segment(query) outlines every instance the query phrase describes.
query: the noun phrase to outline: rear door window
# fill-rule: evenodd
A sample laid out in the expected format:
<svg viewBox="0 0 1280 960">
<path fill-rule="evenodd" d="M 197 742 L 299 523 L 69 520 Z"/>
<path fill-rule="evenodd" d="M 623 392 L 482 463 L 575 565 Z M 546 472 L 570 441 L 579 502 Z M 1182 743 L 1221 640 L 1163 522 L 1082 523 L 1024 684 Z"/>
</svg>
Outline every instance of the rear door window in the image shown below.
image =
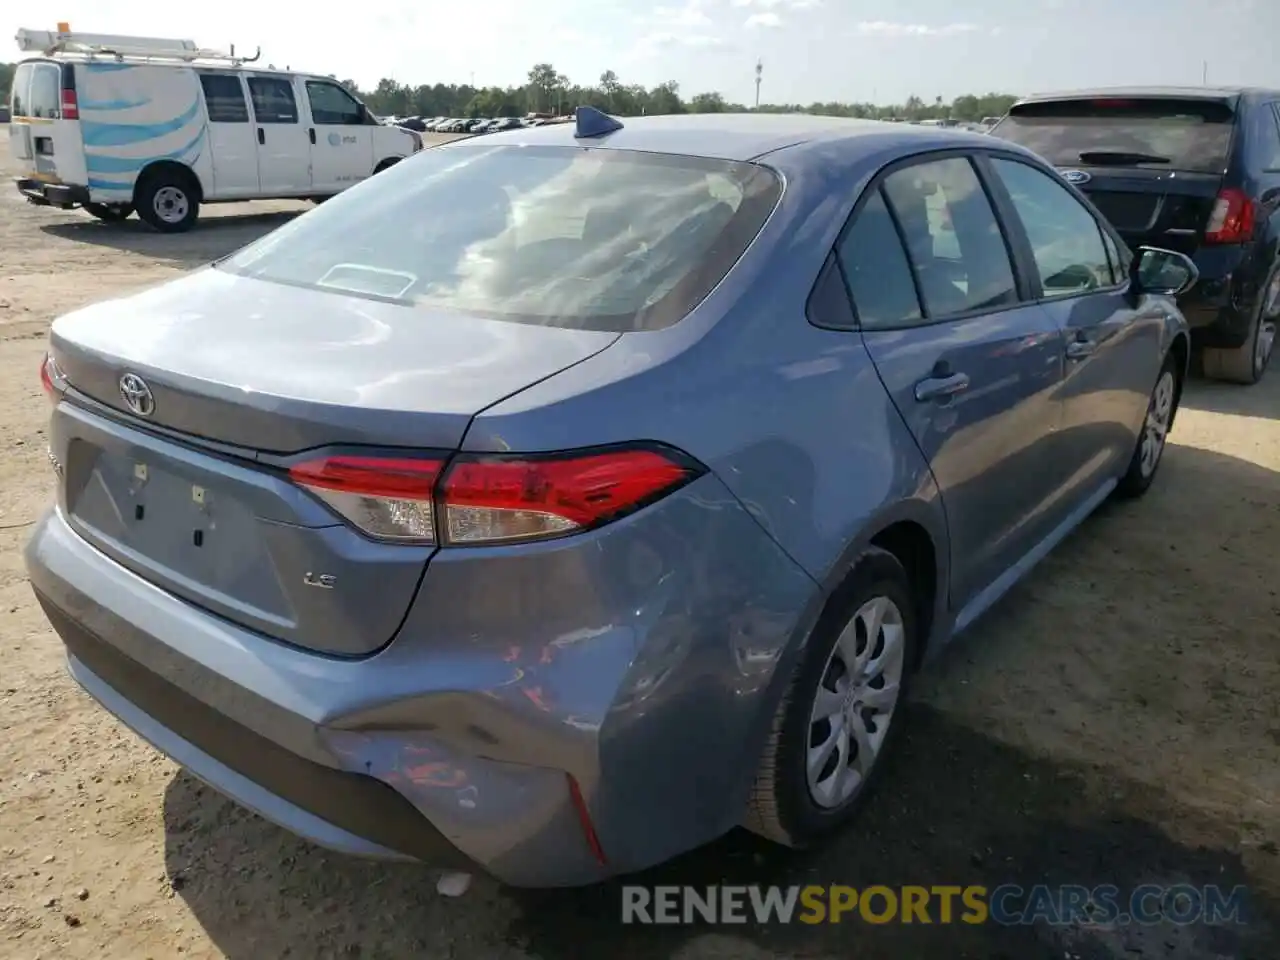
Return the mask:
<svg viewBox="0 0 1280 960">
<path fill-rule="evenodd" d="M 30 89 L 26 116 L 55 119 L 60 117 L 61 107 L 61 71 L 58 65 L 50 63 L 37 63 L 32 65 Z"/>
<path fill-rule="evenodd" d="M 1094 165 L 1134 166 L 1194 172 L 1221 173 L 1226 169 L 1236 115 L 1230 103 L 1206 98 L 1105 97 L 1015 104 L 1008 116 L 992 130 L 992 134 L 1027 147 L 1057 166 Z"/>
<path fill-rule="evenodd" d="M 963 156 L 912 165 L 894 172 L 884 180 L 883 190 L 897 222 L 918 281 L 924 309 L 931 320 L 1017 304 L 1018 298 L 1012 265 L 1002 231 L 971 161 Z"/>
<path fill-rule="evenodd" d="M 31 63 L 22 63 L 17 66 L 11 82 L 11 113 L 12 117 L 30 116 L 29 109 L 31 75 L 35 65 Z"/>
<path fill-rule="evenodd" d="M 678 322 L 723 279 L 759 231 L 781 195 L 777 175 L 750 163 L 608 149 L 492 146 L 461 142 L 417 154 L 241 250 L 219 265 L 235 273 L 289 284 L 540 325 L 614 331 L 653 330 Z"/>
</svg>

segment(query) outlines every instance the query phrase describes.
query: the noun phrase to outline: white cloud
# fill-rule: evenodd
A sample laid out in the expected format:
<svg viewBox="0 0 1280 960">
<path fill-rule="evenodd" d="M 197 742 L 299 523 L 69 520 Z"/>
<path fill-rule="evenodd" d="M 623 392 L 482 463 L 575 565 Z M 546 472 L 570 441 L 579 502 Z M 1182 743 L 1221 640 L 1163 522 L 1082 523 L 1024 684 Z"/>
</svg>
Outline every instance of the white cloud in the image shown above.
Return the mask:
<svg viewBox="0 0 1280 960">
<path fill-rule="evenodd" d="M 698 0 L 691 0 L 684 7 L 657 6 L 648 20 L 653 23 L 678 28 L 701 27 L 709 26 L 711 22 Z"/>
<path fill-rule="evenodd" d="M 971 23 L 955 23 L 940 25 L 933 25 L 878 21 L 864 21 L 855 25 L 854 32 L 860 35 L 869 36 L 893 37 L 940 36 L 951 36 L 976 32 L 981 28 Z"/>
<path fill-rule="evenodd" d="M 651 57 L 663 52 L 675 49 L 699 50 L 712 53 L 733 48 L 721 38 L 713 35 L 682 32 L 659 31 L 642 36 L 631 51 L 627 59 L 634 59 Z"/>
<path fill-rule="evenodd" d="M 776 28 L 781 26 L 782 21 L 778 14 L 771 12 L 754 13 L 746 19 L 744 26 L 749 29 L 756 28 Z"/>
<path fill-rule="evenodd" d="M 754 7 L 766 10 L 777 8 L 792 9 L 806 9 L 820 6 L 821 0 L 731 0 L 732 5 L 738 7 Z"/>
</svg>

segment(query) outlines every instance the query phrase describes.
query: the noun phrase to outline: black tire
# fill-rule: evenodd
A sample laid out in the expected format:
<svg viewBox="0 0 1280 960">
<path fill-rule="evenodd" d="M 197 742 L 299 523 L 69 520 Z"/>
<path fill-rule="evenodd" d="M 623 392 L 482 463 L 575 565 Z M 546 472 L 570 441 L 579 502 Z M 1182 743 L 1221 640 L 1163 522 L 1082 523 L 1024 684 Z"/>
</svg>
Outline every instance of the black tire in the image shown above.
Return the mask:
<svg viewBox="0 0 1280 960">
<path fill-rule="evenodd" d="M 917 662 L 917 622 L 909 577 L 901 562 L 890 552 L 870 547 L 856 562 L 850 576 L 832 598 L 827 609 L 810 636 L 774 718 L 773 727 L 762 754 L 744 825 L 757 835 L 789 847 L 804 848 L 847 823 L 875 783 L 903 723 L 902 710 L 909 679 Z M 818 803 L 810 786 L 807 770 L 807 755 L 814 730 L 813 711 L 820 685 L 828 674 L 834 652 L 845 628 L 853 625 L 860 610 L 874 598 L 886 598 L 896 607 L 902 627 L 901 676 L 890 722 L 868 772 L 849 796 L 829 806 Z"/>
<path fill-rule="evenodd" d="M 135 210 L 131 204 L 113 204 L 87 203 L 82 206 L 86 211 L 98 220 L 108 223 L 118 223 L 127 220 Z"/>
<path fill-rule="evenodd" d="M 1183 371 L 1173 354 L 1166 357 L 1150 396 L 1146 415 L 1129 464 L 1115 491 L 1117 498 L 1133 499 L 1144 495 L 1153 483 L 1167 445 L 1167 436 L 1172 427 L 1181 395 Z M 1163 430 L 1152 456 L 1152 446 L 1155 442 L 1152 417 Z M 1167 402 L 1167 410 L 1161 405 Z"/>
<path fill-rule="evenodd" d="M 374 175 L 375 175 L 393 166 L 403 158 L 395 157 L 391 157 L 381 160 L 374 169 Z"/>
<path fill-rule="evenodd" d="M 135 189 L 135 204 L 139 217 L 155 230 L 165 233 L 176 233 L 188 231 L 196 224 L 199 216 L 198 190 L 192 175 L 176 170 L 162 169 L 145 174 Z"/>
<path fill-rule="evenodd" d="M 1255 385 L 1263 376 L 1273 354 L 1277 323 L 1280 322 L 1280 262 L 1272 267 L 1272 269 L 1259 292 L 1257 305 L 1245 343 L 1235 349 L 1205 347 L 1203 351 L 1202 368 L 1205 376 L 1211 379 L 1245 385 Z"/>
</svg>

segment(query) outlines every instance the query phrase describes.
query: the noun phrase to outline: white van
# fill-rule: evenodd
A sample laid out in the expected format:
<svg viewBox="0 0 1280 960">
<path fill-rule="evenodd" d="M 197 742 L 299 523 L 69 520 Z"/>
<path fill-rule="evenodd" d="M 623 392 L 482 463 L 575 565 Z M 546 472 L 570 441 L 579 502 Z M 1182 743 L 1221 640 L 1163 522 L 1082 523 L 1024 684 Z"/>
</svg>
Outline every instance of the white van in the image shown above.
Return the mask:
<svg viewBox="0 0 1280 960">
<path fill-rule="evenodd" d="M 422 138 L 414 132 L 378 123 L 363 104 L 332 78 L 252 67 L 252 59 L 200 48 L 192 41 L 72 33 L 61 23 L 58 32 L 19 30 L 19 49 L 40 54 L 17 64 L 11 92 L 10 149 L 21 170 L 16 186 L 32 203 L 70 209 L 79 206 L 103 221 L 120 221 L 134 213 L 159 231 L 178 232 L 194 226 L 201 203 L 304 197 L 318 201 L 338 193 L 422 148 Z"/>
</svg>

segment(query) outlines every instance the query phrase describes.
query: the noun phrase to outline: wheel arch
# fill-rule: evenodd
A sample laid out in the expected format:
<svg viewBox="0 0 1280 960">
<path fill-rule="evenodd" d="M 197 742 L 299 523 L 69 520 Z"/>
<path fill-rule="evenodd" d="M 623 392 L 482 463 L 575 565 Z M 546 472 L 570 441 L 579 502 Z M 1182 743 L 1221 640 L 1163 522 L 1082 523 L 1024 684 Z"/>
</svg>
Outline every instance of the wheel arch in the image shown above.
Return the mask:
<svg viewBox="0 0 1280 960">
<path fill-rule="evenodd" d="M 135 206 L 137 205 L 139 192 L 142 185 L 159 174 L 166 174 L 183 179 L 188 183 L 193 191 L 193 198 L 198 203 L 203 203 L 205 195 L 205 188 L 197 172 L 190 166 L 179 161 L 171 159 L 161 159 L 150 162 L 142 168 L 135 180 L 133 198 Z"/>
</svg>

